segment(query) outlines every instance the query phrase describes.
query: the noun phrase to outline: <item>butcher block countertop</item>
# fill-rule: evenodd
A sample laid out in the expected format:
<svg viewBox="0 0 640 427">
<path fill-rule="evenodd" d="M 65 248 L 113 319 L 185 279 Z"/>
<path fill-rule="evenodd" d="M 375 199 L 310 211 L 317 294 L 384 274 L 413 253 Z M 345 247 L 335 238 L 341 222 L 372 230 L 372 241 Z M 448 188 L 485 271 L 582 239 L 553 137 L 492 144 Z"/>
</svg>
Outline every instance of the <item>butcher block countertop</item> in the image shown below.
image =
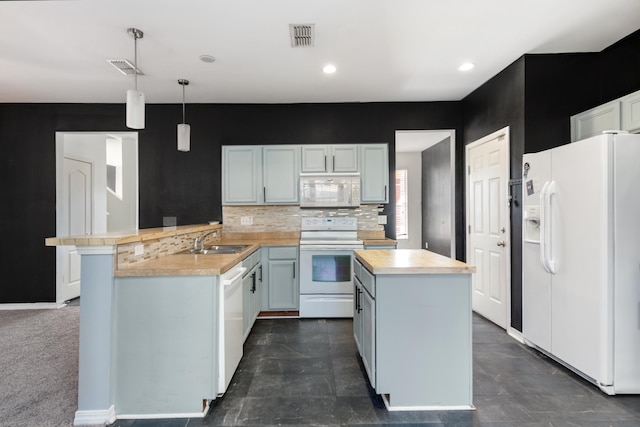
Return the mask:
<svg viewBox="0 0 640 427">
<path fill-rule="evenodd" d="M 394 250 L 358 250 L 354 251 L 356 258 L 372 273 L 376 275 L 395 274 L 410 274 L 414 275 L 425 274 L 470 274 L 476 272 L 476 267 L 426 250 L 416 249 L 396 249 Z"/>
<path fill-rule="evenodd" d="M 286 238 L 282 239 L 272 238 L 249 240 L 224 239 L 213 242 L 217 245 L 249 245 L 244 251 L 236 254 L 204 254 L 196 255 L 184 253 L 173 254 L 147 261 L 127 267 L 122 267 L 115 271 L 115 277 L 148 276 L 204 276 L 224 274 L 238 263 L 261 247 L 280 246 L 298 246 L 299 239 Z"/>
<path fill-rule="evenodd" d="M 212 254 L 208 255 L 176 254 L 169 255 L 130 266 L 117 269 L 114 274 L 117 277 L 143 277 L 166 276 L 205 276 L 220 275 L 226 272 L 260 247 L 258 244 L 253 244 L 242 252 L 235 254 Z"/>
</svg>

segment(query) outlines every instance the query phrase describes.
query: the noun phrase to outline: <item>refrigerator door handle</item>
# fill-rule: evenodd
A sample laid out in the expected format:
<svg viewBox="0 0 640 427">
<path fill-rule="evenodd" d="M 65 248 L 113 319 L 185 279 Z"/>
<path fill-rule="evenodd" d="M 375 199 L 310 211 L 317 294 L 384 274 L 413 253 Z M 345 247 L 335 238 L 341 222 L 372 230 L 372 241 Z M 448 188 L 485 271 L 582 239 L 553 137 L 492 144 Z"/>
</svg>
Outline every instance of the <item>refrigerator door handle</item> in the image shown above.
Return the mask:
<svg viewBox="0 0 640 427">
<path fill-rule="evenodd" d="M 545 239 L 546 243 L 545 248 L 546 252 L 545 256 L 547 264 L 548 270 L 551 274 L 556 274 L 556 263 L 552 256 L 553 256 L 553 233 L 552 210 L 553 212 L 552 196 L 557 195 L 555 181 L 551 181 L 548 186 L 545 195 L 546 200 L 545 203 L 547 222 L 545 230 L 546 234 Z"/>
<path fill-rule="evenodd" d="M 543 186 L 540 192 L 539 200 L 540 208 L 540 243 L 539 247 L 540 253 L 540 260 L 543 267 L 546 272 L 550 273 L 550 272 L 546 256 L 547 252 L 547 222 L 548 218 L 546 193 L 549 185 L 549 181 L 546 181 Z"/>
</svg>

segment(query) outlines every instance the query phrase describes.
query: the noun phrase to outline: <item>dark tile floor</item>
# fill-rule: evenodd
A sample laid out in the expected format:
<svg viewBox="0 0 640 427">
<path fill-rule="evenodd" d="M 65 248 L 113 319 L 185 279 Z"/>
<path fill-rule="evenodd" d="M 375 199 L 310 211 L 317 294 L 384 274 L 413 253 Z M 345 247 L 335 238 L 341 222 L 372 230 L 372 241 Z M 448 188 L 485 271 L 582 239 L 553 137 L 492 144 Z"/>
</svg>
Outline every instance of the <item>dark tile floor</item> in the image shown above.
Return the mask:
<svg viewBox="0 0 640 427">
<path fill-rule="evenodd" d="M 640 426 L 640 396 L 607 396 L 590 384 L 539 353 L 513 340 L 501 329 L 476 314 L 473 325 L 474 389 L 474 411 L 387 412 L 380 398 L 369 387 L 353 341 L 351 320 L 279 319 L 258 320 L 245 344 L 245 354 L 226 394 L 213 403 L 209 414 L 204 418 L 149 420 L 119 420 L 112 426 L 123 427 L 160 426 L 164 427 L 313 425 L 318 426 L 356 426 L 377 425 L 460 427 L 475 426 L 498 427 L 606 427 L 623 427 Z"/>
</svg>

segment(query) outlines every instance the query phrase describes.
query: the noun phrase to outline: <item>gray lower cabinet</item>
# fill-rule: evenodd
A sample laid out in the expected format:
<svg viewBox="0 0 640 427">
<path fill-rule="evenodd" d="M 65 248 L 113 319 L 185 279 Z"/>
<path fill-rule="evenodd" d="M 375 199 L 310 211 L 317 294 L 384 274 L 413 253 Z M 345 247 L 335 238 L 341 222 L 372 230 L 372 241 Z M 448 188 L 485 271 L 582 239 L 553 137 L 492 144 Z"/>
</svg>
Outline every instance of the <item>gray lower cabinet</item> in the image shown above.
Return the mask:
<svg viewBox="0 0 640 427">
<path fill-rule="evenodd" d="M 354 337 L 372 387 L 382 396 L 389 408 L 401 410 L 446 408 L 451 409 L 468 409 L 472 407 L 471 274 L 384 274 L 374 275 L 358 261 L 354 259 L 354 279 L 356 295 L 354 306 Z"/>
<path fill-rule="evenodd" d="M 354 334 L 355 340 L 371 385 L 374 389 L 376 384 L 375 359 L 375 348 L 376 344 L 375 337 L 375 300 L 371 294 L 360 280 L 361 273 L 354 276 L 354 300 Z"/>
<path fill-rule="evenodd" d="M 281 310 L 297 310 L 299 305 L 298 266 L 298 247 L 268 247 L 267 271 L 267 281 L 266 285 L 267 293 L 267 302 L 268 310 L 274 311 Z"/>
<path fill-rule="evenodd" d="M 128 277 L 116 278 L 114 309 L 115 324 L 114 329 L 115 351 L 113 368 L 115 378 L 114 403 L 117 415 L 166 414 L 194 414 L 203 412 L 203 399 L 216 399 L 218 389 L 218 298 L 219 276 L 186 276 L 182 277 Z"/>
</svg>

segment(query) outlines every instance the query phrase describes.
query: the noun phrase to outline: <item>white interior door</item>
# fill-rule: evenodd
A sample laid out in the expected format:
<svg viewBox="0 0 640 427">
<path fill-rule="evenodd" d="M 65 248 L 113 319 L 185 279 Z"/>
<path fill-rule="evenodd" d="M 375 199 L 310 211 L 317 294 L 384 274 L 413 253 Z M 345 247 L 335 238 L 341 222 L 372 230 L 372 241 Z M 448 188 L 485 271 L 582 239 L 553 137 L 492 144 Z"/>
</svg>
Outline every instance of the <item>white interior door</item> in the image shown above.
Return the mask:
<svg viewBox="0 0 640 427">
<path fill-rule="evenodd" d="M 63 173 L 63 200 L 66 208 L 62 214 L 65 225 L 69 235 L 84 235 L 92 233 L 92 211 L 93 189 L 92 180 L 93 168 L 90 162 L 65 157 Z M 75 298 L 80 296 L 80 257 L 75 246 L 71 247 L 59 247 L 63 267 L 62 282 L 59 298 L 63 301 Z"/>
<path fill-rule="evenodd" d="M 507 290 L 510 248 L 509 229 L 509 219 L 507 207 L 508 177 L 508 129 L 488 136 L 467 146 L 466 152 L 467 174 L 467 220 L 468 228 L 467 251 L 467 262 L 476 266 L 477 270 L 473 277 L 473 310 L 500 326 L 506 329 L 509 303 L 509 295 Z"/>
</svg>

